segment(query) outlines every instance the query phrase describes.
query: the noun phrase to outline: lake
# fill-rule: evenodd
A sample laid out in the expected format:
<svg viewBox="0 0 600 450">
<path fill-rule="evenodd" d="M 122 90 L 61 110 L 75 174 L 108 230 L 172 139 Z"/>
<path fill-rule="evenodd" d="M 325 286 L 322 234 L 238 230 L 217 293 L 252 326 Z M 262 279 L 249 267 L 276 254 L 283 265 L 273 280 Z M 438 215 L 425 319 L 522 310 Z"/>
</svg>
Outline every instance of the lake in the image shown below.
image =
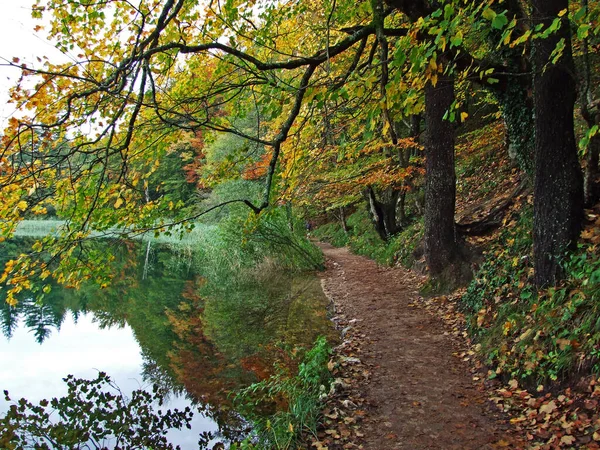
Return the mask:
<svg viewBox="0 0 600 450">
<path fill-rule="evenodd" d="M 190 249 L 138 242 L 97 242 L 116 257 L 109 270 L 115 275 L 112 283 L 105 290 L 90 282 L 77 290 L 54 285 L 41 304 L 24 293 L 16 307 L 10 307 L 0 298 L 0 323 L 3 333 L 0 337 L 0 389 L 9 391 L 12 399 L 24 397 L 33 402 L 46 398 L 63 396 L 67 390 L 61 379 L 70 374 L 83 378 L 94 378 L 99 371 L 106 372 L 127 396 L 135 389 L 159 385 L 162 391 L 170 393 L 165 408 L 184 408 L 189 405 L 196 410 L 190 430 L 169 432 L 169 440 L 185 449 L 196 448 L 200 432 L 213 432 L 212 443 L 237 441 L 249 433 L 249 426 L 244 417 L 237 412 L 232 393 L 274 373 L 273 365 L 286 359 L 299 348 L 309 348 L 318 336 L 323 335 L 335 342 L 336 334 L 327 316 L 328 301 L 322 292 L 318 278 L 312 274 L 288 274 L 269 261 L 241 277 L 238 269 L 233 270 L 196 259 Z M 21 239 L 2 244 L 0 263 L 31 243 L 28 239 Z M 8 403 L 1 399 L 0 413 L 7 411 Z"/>
</svg>

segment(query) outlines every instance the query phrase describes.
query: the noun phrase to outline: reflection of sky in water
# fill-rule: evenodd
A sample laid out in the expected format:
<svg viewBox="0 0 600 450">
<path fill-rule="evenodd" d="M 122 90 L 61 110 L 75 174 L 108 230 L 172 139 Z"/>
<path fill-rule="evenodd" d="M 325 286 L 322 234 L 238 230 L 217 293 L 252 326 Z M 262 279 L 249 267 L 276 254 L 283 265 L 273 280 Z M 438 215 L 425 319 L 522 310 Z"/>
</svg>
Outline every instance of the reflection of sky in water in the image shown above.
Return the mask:
<svg viewBox="0 0 600 450">
<path fill-rule="evenodd" d="M 32 333 L 21 323 L 9 341 L 0 334 L 0 391 L 8 390 L 13 400 L 23 397 L 35 403 L 44 398 L 60 397 L 67 393 L 66 384 L 61 380 L 70 373 L 79 378 L 95 378 L 99 370 L 106 372 L 125 394 L 129 395 L 131 391 L 144 386 L 140 373 L 142 368 L 142 358 L 140 350 L 130 327 L 99 329 L 98 325 L 92 321 L 92 314 L 79 316 L 76 324 L 70 314 L 66 316 L 59 333 L 53 329 L 52 334 L 41 344 L 36 343 Z M 183 449 L 196 447 L 198 434 L 203 431 L 216 431 L 216 425 L 209 419 L 195 412 L 191 430 L 169 432 L 172 443 L 181 445 Z M 182 409 L 190 404 L 185 398 L 173 396 L 166 407 Z M 8 406 L 2 395 L 0 401 L 0 412 L 6 411 Z"/>
</svg>

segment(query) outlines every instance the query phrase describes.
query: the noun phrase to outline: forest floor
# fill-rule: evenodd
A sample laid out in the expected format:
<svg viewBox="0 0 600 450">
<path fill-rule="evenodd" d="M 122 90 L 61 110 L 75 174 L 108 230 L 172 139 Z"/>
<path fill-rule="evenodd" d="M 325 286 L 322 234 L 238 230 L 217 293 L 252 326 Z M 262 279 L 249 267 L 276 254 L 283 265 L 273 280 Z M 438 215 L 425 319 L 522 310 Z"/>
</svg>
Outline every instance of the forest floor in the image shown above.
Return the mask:
<svg viewBox="0 0 600 450">
<path fill-rule="evenodd" d="M 334 305 L 333 320 L 342 331 L 342 344 L 337 347 L 330 368 L 336 378 L 324 414 L 325 426 L 313 440 L 312 447 L 321 450 L 362 448 L 368 450 L 405 449 L 461 449 L 525 448 L 511 429 L 509 419 L 488 400 L 488 393 L 472 365 L 464 361 L 468 351 L 464 345 L 439 317 L 432 313 L 418 293 L 422 277 L 406 269 L 381 267 L 369 259 L 351 254 L 348 249 L 319 244 L 327 259 L 327 270 L 321 273 L 323 289 Z"/>
</svg>

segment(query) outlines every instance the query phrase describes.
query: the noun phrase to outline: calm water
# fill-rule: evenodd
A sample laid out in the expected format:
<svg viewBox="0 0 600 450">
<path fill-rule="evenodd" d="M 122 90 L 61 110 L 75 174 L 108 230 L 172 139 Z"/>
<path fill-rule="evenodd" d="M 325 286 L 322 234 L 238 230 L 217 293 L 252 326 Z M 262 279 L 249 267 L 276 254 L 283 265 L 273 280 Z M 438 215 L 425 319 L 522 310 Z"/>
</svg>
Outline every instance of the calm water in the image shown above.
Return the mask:
<svg viewBox="0 0 600 450">
<path fill-rule="evenodd" d="M 80 378 L 92 379 L 96 377 L 99 370 L 104 370 L 128 397 L 133 390 L 148 387 L 148 383 L 143 380 L 143 360 L 140 347 L 129 325 L 102 328 L 94 321 L 93 314 L 86 314 L 75 320 L 69 314 L 60 327 L 60 332 L 55 331 L 40 344 L 33 337 L 25 323 L 21 322 L 10 339 L 0 339 L 0 358 L 5 362 L 11 362 L 0 367 L 0 389 L 9 391 L 13 399 L 24 397 L 34 403 L 46 398 L 61 397 L 67 393 L 66 385 L 62 380 L 68 373 Z M 169 440 L 183 449 L 195 448 L 197 441 L 197 434 L 203 431 L 214 432 L 218 431 L 217 423 L 200 413 L 196 413 L 192 422 L 192 430 L 170 430 Z M 172 395 L 164 407 L 183 409 L 187 406 L 193 406 L 191 401 L 183 395 Z M 8 403 L 0 399 L 0 413 L 6 412 Z"/>
<path fill-rule="evenodd" d="M 291 277 L 269 267 L 256 272 L 256 276 L 242 279 L 223 268 L 209 271 L 212 279 L 205 278 L 190 256 L 185 257 L 164 247 L 153 248 L 147 261 L 144 243 L 124 245 L 101 244 L 118 256 L 112 269 L 117 276 L 109 289 L 100 289 L 94 285 L 84 285 L 79 291 L 54 287 L 41 306 L 24 295 L 16 308 L 10 308 L 0 298 L 0 323 L 3 333 L 0 337 L 0 390 L 8 390 L 13 399 L 24 397 L 32 401 L 65 395 L 67 389 L 61 378 L 69 374 L 84 378 L 94 378 L 99 371 L 107 372 L 124 393 L 157 384 L 171 393 L 167 408 L 181 408 L 192 404 L 201 411 L 194 415 L 192 431 L 169 432 L 170 441 L 186 449 L 195 448 L 199 433 L 205 431 L 215 432 L 216 440 L 237 440 L 247 432 L 249 426 L 233 407 L 230 393 L 268 376 L 282 348 L 309 347 L 320 334 L 334 339 L 334 333 L 326 316 L 327 301 L 315 276 Z M 14 242 L 1 247 L 0 263 L 27 242 Z M 9 407 L 4 399 L 0 399 L 0 414 Z"/>
</svg>

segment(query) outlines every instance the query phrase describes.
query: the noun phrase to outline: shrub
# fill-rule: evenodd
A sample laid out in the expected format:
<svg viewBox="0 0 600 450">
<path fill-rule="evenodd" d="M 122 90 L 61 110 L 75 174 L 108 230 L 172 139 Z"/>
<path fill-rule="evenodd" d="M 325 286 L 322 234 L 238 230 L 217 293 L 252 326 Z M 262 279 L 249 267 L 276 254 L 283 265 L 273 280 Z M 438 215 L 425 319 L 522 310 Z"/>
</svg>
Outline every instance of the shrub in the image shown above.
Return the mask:
<svg viewBox="0 0 600 450">
<path fill-rule="evenodd" d="M 238 393 L 236 400 L 243 415 L 253 423 L 254 437 L 251 439 L 258 448 L 265 448 L 286 449 L 297 448 L 301 441 L 303 433 L 315 434 L 321 411 L 321 398 L 323 393 L 328 391 L 330 380 L 330 373 L 327 366 L 330 356 L 331 350 L 325 338 L 319 337 L 312 348 L 305 354 L 303 361 L 299 366 L 298 373 L 293 375 L 279 366 L 276 374 L 265 380 L 254 384 Z M 259 406 L 269 402 L 273 403 L 275 398 L 280 403 L 286 404 L 287 408 L 266 416 L 259 414 Z M 249 448 L 248 441 L 239 448 Z"/>
<path fill-rule="evenodd" d="M 335 246 L 349 246 L 354 253 L 368 257 L 376 261 L 380 264 L 390 266 L 398 262 L 407 267 L 411 266 L 414 261 L 413 253 L 422 238 L 422 221 L 414 221 L 395 236 L 388 241 L 383 241 L 376 231 L 367 211 L 363 209 L 356 212 L 348 217 L 347 221 L 349 230 L 347 235 L 338 223 L 328 223 L 316 229 L 314 235 L 318 239 L 328 242 Z"/>
<path fill-rule="evenodd" d="M 583 244 L 574 252 L 565 256 L 562 262 L 566 277 L 559 286 L 537 291 L 533 286 L 533 270 L 530 260 L 532 246 L 531 231 L 532 213 L 527 209 L 515 225 L 506 229 L 462 298 L 462 304 L 468 316 L 468 327 L 471 334 L 481 345 L 481 353 L 487 356 L 487 363 L 494 367 L 491 376 L 501 375 L 520 378 L 533 384 L 550 380 L 558 382 L 578 371 L 600 372 L 600 284 L 600 259 L 593 244 Z"/>
</svg>

